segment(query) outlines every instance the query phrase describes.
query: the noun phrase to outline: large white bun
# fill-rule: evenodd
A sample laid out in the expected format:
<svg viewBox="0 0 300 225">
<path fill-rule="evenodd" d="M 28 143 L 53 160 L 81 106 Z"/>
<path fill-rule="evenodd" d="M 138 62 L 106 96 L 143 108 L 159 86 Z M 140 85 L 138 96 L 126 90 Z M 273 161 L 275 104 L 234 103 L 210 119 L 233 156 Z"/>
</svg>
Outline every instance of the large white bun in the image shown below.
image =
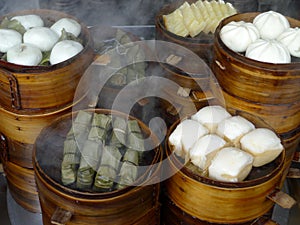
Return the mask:
<svg viewBox="0 0 300 225">
<path fill-rule="evenodd" d="M 15 20 L 14 19 L 20 22 L 21 24 L 26 30 L 30 29 L 34 27 L 42 27 L 44 26 L 44 22 L 40 16 L 38 15 L 33 14 L 29 14 L 27 15 L 21 15 L 12 17 L 11 20 Z"/>
<path fill-rule="evenodd" d="M 42 53 L 39 48 L 30 44 L 26 44 L 22 43 L 14 46 L 7 51 L 7 60 L 8 62 L 20 65 L 32 66 L 36 66 L 41 62 L 42 58 Z"/>
<path fill-rule="evenodd" d="M 206 170 L 211 163 L 211 161 L 219 149 L 223 148 L 226 144 L 226 141 L 217 135 L 213 134 L 208 134 L 198 139 L 191 149 L 189 153 L 190 157 L 192 163 L 198 167 L 203 170 Z"/>
<path fill-rule="evenodd" d="M 83 46 L 78 42 L 70 40 L 64 40 L 57 43 L 56 43 L 51 52 L 50 57 L 50 61 L 51 65 L 57 64 L 61 62 L 65 61 L 76 55 L 83 50 Z"/>
<path fill-rule="evenodd" d="M 295 57 L 300 57 L 300 30 L 297 26 L 296 28 L 290 28 L 285 31 L 277 38 L 281 43 L 287 47 L 291 55 Z"/>
<path fill-rule="evenodd" d="M 253 157 L 252 155 L 246 152 L 234 147 L 225 147 L 217 152 L 216 156 L 213 159 L 209 168 L 209 177 L 216 180 L 228 182 L 239 182 L 244 180 L 248 175 L 252 169 Z"/>
<path fill-rule="evenodd" d="M 58 35 L 59 36 L 61 36 L 63 28 L 64 29 L 68 32 L 73 34 L 74 36 L 78 37 L 81 32 L 81 26 L 76 20 L 69 18 L 61 18 L 53 24 L 50 28 L 55 31 Z"/>
<path fill-rule="evenodd" d="M 253 166 L 257 167 L 262 166 L 274 160 L 283 150 L 284 149 L 281 143 L 281 141 L 279 137 L 271 130 L 266 128 L 256 128 L 241 138 L 240 142 L 241 144 L 241 148 L 254 156 L 254 159 Z"/>
<path fill-rule="evenodd" d="M 288 21 L 286 17 L 281 14 L 277 12 L 271 11 L 267 11 L 269 12 L 265 12 L 261 13 L 254 18 L 253 23 L 256 26 L 260 33 L 261 38 L 266 39 L 275 39 L 283 32 L 290 27 L 289 21 Z"/>
<path fill-rule="evenodd" d="M 226 119 L 219 123 L 217 129 L 216 133 L 227 141 L 231 142 L 234 146 L 239 148 L 240 147 L 239 143 L 239 139 L 244 135 L 255 128 L 254 124 L 249 121 L 243 117 L 239 116 L 233 116 L 231 117 Z"/>
<path fill-rule="evenodd" d="M 22 43 L 22 35 L 18 32 L 14 30 L 10 29 L 0 29 L 0 52 L 5 53 L 12 47 L 15 45 Z"/>
<path fill-rule="evenodd" d="M 168 141 L 169 141 L 170 145 L 172 145 L 176 155 L 187 159 L 189 156 L 189 152 L 191 148 L 197 140 L 201 137 L 205 135 L 209 132 L 207 128 L 206 128 L 200 123 L 194 120 L 188 119 L 186 119 L 179 123 L 175 129 L 171 134 Z"/>
<path fill-rule="evenodd" d="M 287 47 L 283 45 L 283 44 L 276 40 L 270 40 L 258 39 L 258 40 L 249 45 L 249 46 L 246 51 L 246 57 L 259 61 L 264 62 L 277 64 L 280 63 L 290 63 L 291 61 L 291 56 Z"/>
<path fill-rule="evenodd" d="M 47 27 L 35 27 L 30 29 L 24 33 L 23 38 L 24 43 L 28 43 L 36 46 L 40 48 L 40 50 L 44 52 L 46 51 L 50 51 L 56 43 L 58 41 L 59 37 L 54 31 Z"/>
<path fill-rule="evenodd" d="M 220 32 L 220 37 L 223 42 L 227 47 L 236 52 L 245 52 L 247 48 L 251 43 L 255 41 L 260 37 L 258 29 L 251 23 L 249 22 L 240 21 L 236 22 L 237 21 L 231 21 L 231 22 L 222 27 L 222 28 Z"/>
<path fill-rule="evenodd" d="M 213 105 L 215 106 L 208 106 L 201 108 L 198 112 L 191 116 L 191 119 L 195 120 L 201 123 L 209 129 L 210 133 L 215 133 L 216 130 L 219 123 L 225 119 L 226 119 L 232 116 L 227 112 L 227 110 L 221 106 L 217 105 Z"/>
</svg>

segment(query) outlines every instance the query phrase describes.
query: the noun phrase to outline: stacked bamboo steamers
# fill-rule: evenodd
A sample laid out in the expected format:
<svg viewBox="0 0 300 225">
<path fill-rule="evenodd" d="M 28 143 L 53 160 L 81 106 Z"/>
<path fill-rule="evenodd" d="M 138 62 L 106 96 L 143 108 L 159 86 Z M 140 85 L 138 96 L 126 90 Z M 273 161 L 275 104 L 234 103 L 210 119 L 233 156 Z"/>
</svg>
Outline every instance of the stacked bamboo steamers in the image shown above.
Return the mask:
<svg viewBox="0 0 300 225">
<path fill-rule="evenodd" d="M 299 143 L 300 107 L 299 96 L 300 67 L 299 58 L 288 55 L 292 60 L 285 63 L 262 62 L 245 56 L 245 50 L 236 52 L 226 45 L 221 37 L 221 29 L 231 22 L 236 21 L 252 22 L 260 13 L 243 13 L 235 12 L 220 19 L 221 22 L 214 26 L 214 19 L 221 15 L 226 4 L 222 1 L 180 1 L 163 8 L 156 16 L 156 39 L 169 41 L 184 46 L 194 52 L 210 66 L 214 76 L 207 77 L 211 85 L 205 90 L 198 90 L 191 86 L 182 86 L 188 89 L 190 94 L 187 98 L 194 98 L 196 93 L 203 92 L 207 98 L 214 98 L 213 105 L 222 106 L 230 115 L 243 117 L 258 127 L 271 129 L 280 139 L 284 149 L 284 154 L 277 158 L 277 164 L 266 174 L 236 182 L 226 182 L 207 177 L 207 171 L 200 169 L 196 166 L 192 165 L 188 154 L 184 155 L 174 145 L 174 139 L 169 139 L 172 134 L 181 121 L 173 122 L 169 130 L 164 147 L 169 160 L 169 167 L 176 174 L 165 182 L 163 217 L 164 224 L 263 224 L 267 222 L 274 223 L 269 220 L 274 204 L 271 195 L 281 188 L 289 170 L 294 155 Z M 285 17 L 290 27 L 294 28 L 300 26 L 300 21 L 289 17 Z M 184 74 L 178 70 L 176 75 L 173 70 L 168 76 L 184 78 Z M 206 14 L 214 14 L 213 19 L 206 20 L 212 22 L 205 25 L 201 23 L 210 17 Z M 244 40 L 238 32 L 231 35 Z M 185 120 L 196 116 L 187 113 Z M 198 110 L 205 109 L 202 105 Z M 183 151 L 189 151 L 183 146 Z M 191 139 L 194 134 L 189 133 Z M 272 26 L 272 30 L 277 29 Z M 186 75 L 186 80 L 190 79 Z"/>
<path fill-rule="evenodd" d="M 12 63 L 5 60 L 0 60 L 0 107 L 1 123 L 0 127 L 1 139 L 1 157 L 10 192 L 15 201 L 24 208 L 32 212 L 41 212 L 40 204 L 38 196 L 38 192 L 34 176 L 33 164 L 32 159 L 34 143 L 42 128 L 50 124 L 54 119 L 63 115 L 71 111 L 73 106 L 79 103 L 83 99 L 79 99 L 73 102 L 74 94 L 78 83 L 82 75 L 93 59 L 93 53 L 90 35 L 86 27 L 75 18 L 69 15 L 60 12 L 47 10 L 31 10 L 27 11 L 22 11 L 3 16 L 1 19 L 1 27 L 5 26 L 5 21 L 7 22 L 14 17 L 32 15 L 39 16 L 43 22 L 45 27 L 49 27 L 62 18 L 68 18 L 74 20 L 78 24 L 81 31 L 78 38 L 81 39 L 83 48 L 77 55 L 63 62 L 52 65 L 21 65 L 17 63 Z M 31 22 L 38 21 L 34 18 Z"/>
</svg>

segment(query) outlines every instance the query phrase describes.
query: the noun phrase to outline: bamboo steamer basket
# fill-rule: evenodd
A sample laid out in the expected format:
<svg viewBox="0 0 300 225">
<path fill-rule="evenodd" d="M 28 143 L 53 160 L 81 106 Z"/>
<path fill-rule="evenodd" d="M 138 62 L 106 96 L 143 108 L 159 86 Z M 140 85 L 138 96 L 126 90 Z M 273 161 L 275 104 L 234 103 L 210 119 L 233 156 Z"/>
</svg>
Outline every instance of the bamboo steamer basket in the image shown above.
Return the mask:
<svg viewBox="0 0 300 225">
<path fill-rule="evenodd" d="M 20 11 L 6 15 L 1 18 L 1 22 L 5 17 L 10 18 L 17 15 L 37 14 L 44 20 L 45 26 L 50 26 L 59 19 L 64 17 L 71 18 L 81 23 L 82 31 L 79 37 L 83 40 L 84 49 L 80 53 L 68 60 L 52 66 L 25 66 L 17 65 L 0 59 L 0 90 L 1 96 L 0 101 L 0 105 L 8 110 L 29 110 L 33 109 L 40 110 L 52 108 L 56 108 L 60 106 L 64 106 L 73 101 L 74 93 L 82 74 L 91 62 L 93 58 L 92 40 L 86 26 L 78 21 L 75 17 L 58 11 L 41 9 L 30 10 Z"/>
<path fill-rule="evenodd" d="M 246 112 L 254 118 L 257 117 L 262 119 L 274 129 L 282 139 L 286 152 L 285 168 L 287 173 L 297 146 L 300 140 L 300 91 L 299 87 L 300 83 L 300 61 L 294 58 L 290 64 L 275 64 L 259 62 L 248 58 L 241 54 L 231 51 L 222 41 L 219 34 L 222 27 L 231 21 L 240 21 L 238 20 L 251 21 L 258 13 L 250 13 L 237 14 L 223 20 L 216 29 L 214 45 L 214 56 L 212 66 L 212 70 L 217 79 L 217 85 L 211 83 L 211 90 L 216 88 L 221 91 L 222 95 L 215 98 L 223 98 L 227 106 L 235 111 L 242 111 Z M 289 17 L 287 17 L 292 27 L 300 27 L 300 21 Z M 220 92 L 211 91 L 219 96 Z"/>
<path fill-rule="evenodd" d="M 162 197 L 164 198 L 162 205 L 163 203 L 162 213 L 161 211 L 162 217 L 162 224 L 165 225 L 170 225 L 168 224 L 177 225 L 212 225 L 212 223 L 202 220 L 190 215 L 179 208 L 176 204 L 166 197 Z M 271 216 L 272 216 L 270 211 L 264 215 L 263 216 L 251 221 L 245 223 L 239 224 L 242 225 L 261 225 L 265 224 L 272 225 L 279 225 L 273 221 L 270 220 Z"/>
<path fill-rule="evenodd" d="M 17 15 L 35 14 L 40 16 L 48 27 L 60 18 L 71 18 L 77 21 L 81 24 L 82 30 L 79 37 L 83 40 L 84 49 L 79 54 L 64 62 L 51 66 L 22 66 L 0 60 L 0 114 L 3 120 L 0 126 L 0 130 L 8 142 L 8 159 L 12 162 L 20 166 L 27 168 L 33 168 L 32 161 L 32 149 L 36 137 L 44 126 L 48 124 L 54 119 L 70 111 L 74 105 L 81 101 L 81 99 L 74 99 L 75 90 L 80 89 L 83 99 L 87 91 L 82 87 L 76 87 L 85 70 L 93 60 L 94 55 L 92 47 L 93 43 L 89 31 L 85 25 L 79 22 L 76 18 L 64 13 L 51 10 L 37 9 L 35 10 L 28 10 L 20 11 L 3 16 L 1 20 L 6 17 L 10 18 Z"/>
<path fill-rule="evenodd" d="M 3 166 L 6 177 L 8 187 L 11 194 L 16 203 L 28 211 L 34 213 L 41 213 L 39 198 L 38 197 L 38 193 L 35 181 L 34 173 L 33 169 L 24 168 L 16 164 L 6 160 L 3 161 Z"/>
<path fill-rule="evenodd" d="M 247 13 L 237 14 L 224 19 L 217 28 L 215 34 L 213 54 L 214 54 L 212 69 L 216 76 L 220 85 L 226 92 L 243 99 L 249 101 L 264 104 L 270 104 L 279 105 L 299 103 L 300 97 L 300 92 L 299 88 L 300 80 L 300 62 L 295 57 L 290 64 L 275 64 L 256 61 L 246 57 L 242 54 L 237 53 L 229 49 L 222 41 L 219 34 L 223 26 L 232 21 L 241 21 L 252 22 L 255 17 L 260 13 Z M 286 16 L 292 28 L 293 27 L 300 27 L 300 21 Z"/>
<path fill-rule="evenodd" d="M 32 159 L 33 146 L 36 138 L 39 134 L 42 129 L 49 124 L 55 119 L 71 111 L 73 106 L 79 104 L 80 102 L 69 104 L 69 105 L 59 109 L 59 108 L 55 111 L 45 111 L 38 113 L 34 112 L 20 113 L 19 111 L 15 110 L 8 111 L 0 106 L 0 114 L 2 119 L 2 123 L 0 123 L 0 130 L 2 134 L 2 139 L 6 140 L 8 144 L 7 149 L 2 149 L 7 156 L 8 160 L 16 164 L 25 168 L 33 168 Z"/>
<path fill-rule="evenodd" d="M 83 99 L 59 110 L 51 112 L 44 111 L 44 113 L 38 114 L 18 114 L 14 112 L 5 110 L 4 108 L 0 107 L 0 113 L 2 120 L 0 127 L 0 140 L 1 144 L 0 146 L 2 162 L 4 166 L 4 170 L 9 188 L 13 198 L 20 206 L 27 210 L 35 213 L 39 213 L 41 212 L 37 189 L 34 177 L 33 164 L 32 160 L 33 154 L 33 149 L 36 137 L 37 137 L 42 129 L 57 118 L 71 112 L 72 108 L 74 105 L 78 106 L 84 103 L 84 99 Z"/>
<path fill-rule="evenodd" d="M 90 93 L 98 96 L 93 98 L 95 99 L 95 108 L 113 109 L 114 101 L 118 99 L 117 109 L 115 110 L 127 113 L 130 106 L 130 115 L 139 118 L 143 117 L 143 111 L 139 108 L 150 102 L 147 98 L 143 103 L 137 102 L 136 98 L 142 95 L 145 90 L 145 86 L 141 78 L 132 79 L 127 73 L 123 72 L 123 74 L 126 78 L 124 84 L 115 85 L 110 79 L 106 80 L 106 74 L 104 74 L 109 67 L 111 73 L 110 76 L 114 76 L 118 74 L 118 69 L 122 70 L 128 66 L 132 66 L 135 62 L 128 62 L 135 57 L 127 53 L 132 51 L 136 47 L 147 56 L 151 54 L 150 48 L 144 44 L 141 43 L 141 38 L 123 28 L 110 27 L 105 25 L 98 25 L 90 28 L 90 32 L 93 38 L 94 47 L 96 53 L 95 60 L 91 67 L 86 72 L 91 78 L 96 76 L 100 78 L 98 85 L 100 82 L 100 87 L 96 85 L 93 89 L 92 87 Z M 149 74 L 150 69 L 149 62 L 145 59 L 145 73 L 144 78 L 150 75 Z M 118 49 L 123 49 L 123 48 L 127 50 L 120 50 Z M 130 68 L 134 70 L 134 66 Z M 101 71 L 105 71 L 103 75 Z M 117 98 L 121 96 L 121 100 Z M 140 71 L 134 71 L 138 73 Z M 136 105 L 133 103 L 139 103 Z"/>
<path fill-rule="evenodd" d="M 172 12 L 185 2 L 184 0 L 180 0 L 166 5 L 159 11 L 155 17 L 156 37 L 157 40 L 161 40 L 175 43 L 188 49 L 194 52 L 207 63 L 210 64 L 212 59 L 213 39 L 213 34 L 205 34 L 203 33 L 193 38 L 189 37 L 182 37 L 174 34 L 168 31 L 165 26 L 163 20 L 163 15 L 166 15 Z M 195 0 L 186 0 L 190 3 L 196 2 Z"/>
<path fill-rule="evenodd" d="M 77 114 L 75 112 L 63 116 L 57 119 L 47 127 L 44 128 L 36 140 L 34 152 L 34 170 L 38 189 L 42 212 L 43 222 L 45 225 L 54 223 L 59 224 L 152 224 L 159 224 L 160 212 L 159 196 L 160 188 L 160 168 L 162 157 L 162 151 L 160 146 L 156 147 L 152 152 L 151 166 L 138 178 L 136 185 L 131 186 L 118 190 L 104 193 L 88 192 L 79 191 L 62 185 L 59 179 L 60 167 L 64 138 L 71 127 L 72 117 Z M 138 120 L 140 126 L 142 130 L 146 135 L 150 135 L 150 139 L 153 144 L 159 144 L 157 139 L 143 123 Z M 96 113 L 102 113 L 120 116 L 128 118 L 124 113 L 103 109 L 89 110 Z M 50 164 L 46 162 L 50 156 L 54 162 Z M 61 218 L 66 219 L 64 222 Z"/>
<path fill-rule="evenodd" d="M 222 182 L 213 180 L 195 173 L 191 170 L 184 166 L 182 161 L 172 152 L 172 148 L 167 141 L 169 136 L 179 123 L 179 120 L 170 127 L 166 138 L 165 149 L 169 164 L 169 169 L 174 175 L 167 180 L 165 184 L 166 197 L 181 210 L 191 216 L 201 221 L 216 224 L 235 224 L 250 223 L 259 218 L 265 217 L 272 209 L 276 203 L 284 207 L 290 208 L 295 202 L 291 197 L 279 191 L 282 186 L 281 180 L 283 175 L 284 166 L 285 151 L 279 156 L 273 162 L 263 169 L 253 168 L 248 178 L 241 182 L 232 183 L 228 182 Z M 283 202 L 292 204 L 288 206 L 276 201 L 272 196 L 279 194 L 284 196 Z M 263 121 L 259 124 L 254 124 L 258 127 L 265 127 Z"/>
<path fill-rule="evenodd" d="M 205 106 L 212 102 L 215 99 L 210 90 L 210 83 L 212 74 L 207 62 L 203 57 L 196 52 L 198 48 L 203 51 L 207 51 L 207 47 L 188 47 L 183 43 L 178 42 L 166 39 L 160 37 L 160 32 L 169 33 L 178 39 L 182 37 L 172 34 L 163 27 L 163 30 L 160 30 L 159 25 L 163 26 L 162 15 L 168 13 L 163 9 L 158 14 L 156 18 L 156 40 L 163 44 L 158 45 L 159 48 L 156 52 L 156 56 L 158 60 L 159 64 L 162 69 L 162 76 L 170 81 L 169 84 L 164 87 L 162 91 L 170 101 L 161 101 L 161 107 L 165 115 L 166 121 L 170 124 L 174 123 L 179 115 L 188 115 Z M 200 45 L 202 44 L 194 38 L 181 38 L 187 42 L 193 40 Z M 177 2 L 172 4 L 174 10 L 179 3 L 179 2 Z M 166 8 L 171 12 L 168 5 Z M 185 92 L 187 94 L 181 94 Z"/>
</svg>

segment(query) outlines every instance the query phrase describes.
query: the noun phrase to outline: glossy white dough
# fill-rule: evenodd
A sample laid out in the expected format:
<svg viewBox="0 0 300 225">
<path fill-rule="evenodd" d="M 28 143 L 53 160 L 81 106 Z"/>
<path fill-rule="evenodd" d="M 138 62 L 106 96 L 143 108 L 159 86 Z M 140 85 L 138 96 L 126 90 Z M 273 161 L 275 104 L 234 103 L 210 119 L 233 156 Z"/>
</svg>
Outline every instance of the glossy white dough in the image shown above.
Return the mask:
<svg viewBox="0 0 300 225">
<path fill-rule="evenodd" d="M 237 147 L 239 147 L 239 139 L 244 135 L 252 130 L 256 129 L 255 128 L 254 124 L 251 123 L 251 122 L 244 118 L 240 116 L 233 116 L 231 117 L 226 119 L 219 123 L 217 129 L 216 133 L 220 136 L 224 138 L 225 140 L 229 141 Z"/>
<path fill-rule="evenodd" d="M 7 52 L 9 48 L 13 47 L 14 45 L 22 43 L 22 35 L 18 32 L 14 30 L 8 29 L 0 29 L 0 52 L 5 53 Z"/>
<path fill-rule="evenodd" d="M 287 47 L 283 45 L 283 44 L 276 40 L 270 40 L 258 39 L 258 40 L 249 45 L 249 46 L 246 51 L 246 57 L 259 61 L 264 62 L 273 63 L 277 64 L 280 63 L 284 64 L 285 63 L 290 63 L 291 61 L 291 56 Z"/>
<path fill-rule="evenodd" d="M 7 51 L 7 60 L 8 62 L 20 65 L 32 66 L 36 66 L 37 65 L 41 62 L 42 58 L 42 53 L 39 48 L 32 45 L 28 44 L 21 43 L 21 44 L 16 45 L 11 48 Z"/>
<path fill-rule="evenodd" d="M 232 116 L 227 112 L 227 110 L 226 109 L 218 105 L 213 105 L 215 106 L 208 106 L 201 108 L 198 112 L 191 116 L 191 119 L 195 120 L 199 122 L 205 126 L 209 129 L 210 133 L 215 133 L 218 123 L 219 123 L 225 119 L 226 119 Z"/>
<path fill-rule="evenodd" d="M 70 40 L 64 40 L 59 42 L 53 47 L 53 48 L 50 55 L 50 61 L 51 65 L 53 65 L 67 60 L 76 55 L 83 50 L 83 46 L 78 42 Z"/>
<path fill-rule="evenodd" d="M 297 26 L 296 28 L 290 28 L 285 31 L 277 38 L 281 43 L 287 47 L 291 55 L 295 57 L 300 57 L 300 30 Z"/>
<path fill-rule="evenodd" d="M 246 152 L 234 147 L 226 147 L 218 151 L 216 155 L 213 159 L 208 169 L 209 173 L 209 177 L 216 180 L 230 182 L 238 182 L 244 180 L 248 175 L 252 169 L 253 157 L 252 155 Z"/>
<path fill-rule="evenodd" d="M 30 29 L 24 33 L 23 38 L 24 43 L 28 43 L 36 46 L 40 48 L 41 51 L 50 51 L 56 43 L 58 41 L 59 37 L 54 31 L 47 27 L 36 27 L 31 29 Z"/>
<path fill-rule="evenodd" d="M 231 22 L 222 27 L 221 31 L 220 32 L 220 37 L 223 42 L 227 47 L 236 52 L 245 52 L 247 48 L 249 45 L 260 37 L 259 32 L 255 26 L 251 23 L 242 21 L 235 22 L 237 21 L 231 21 Z"/>
<path fill-rule="evenodd" d="M 213 134 L 208 134 L 198 139 L 191 149 L 189 153 L 190 157 L 192 163 L 198 167 L 203 170 L 206 170 L 210 164 L 213 157 L 214 157 L 218 150 L 225 146 L 226 142 L 226 141 L 217 135 Z"/>
<path fill-rule="evenodd" d="M 68 32 L 73 34 L 74 36 L 78 37 L 81 32 L 81 26 L 78 22 L 73 19 L 69 18 L 61 18 L 53 24 L 50 28 L 56 32 L 60 37 L 62 33 L 63 28 L 64 29 Z"/>
<path fill-rule="evenodd" d="M 254 161 L 253 165 L 257 167 L 260 166 L 264 165 L 274 160 L 283 150 L 284 149 L 281 143 L 281 141 L 279 137 L 271 130 L 266 128 L 257 128 L 243 136 L 240 141 L 242 149 L 248 152 L 254 156 Z"/>
<path fill-rule="evenodd" d="M 40 16 L 39 15 L 29 14 L 30 15 L 25 15 L 15 16 L 11 18 L 11 20 L 15 20 L 14 19 L 20 22 L 23 27 L 27 30 L 34 27 L 42 27 L 44 26 L 44 22 Z"/>
<path fill-rule="evenodd" d="M 261 13 L 254 18 L 253 23 L 256 26 L 260 33 L 261 38 L 266 39 L 275 39 L 283 32 L 290 27 L 289 21 L 288 21 L 286 17 L 281 14 L 277 12 L 271 11 L 267 11 L 269 12 L 265 12 Z"/>
<path fill-rule="evenodd" d="M 169 137 L 169 142 L 173 147 L 174 150 L 176 154 L 177 155 L 183 158 L 184 158 L 188 157 L 189 153 L 189 151 L 196 141 L 201 137 L 205 135 L 209 132 L 207 128 L 206 128 L 200 123 L 194 120 L 188 119 L 186 119 L 179 123 L 175 129 Z"/>
</svg>

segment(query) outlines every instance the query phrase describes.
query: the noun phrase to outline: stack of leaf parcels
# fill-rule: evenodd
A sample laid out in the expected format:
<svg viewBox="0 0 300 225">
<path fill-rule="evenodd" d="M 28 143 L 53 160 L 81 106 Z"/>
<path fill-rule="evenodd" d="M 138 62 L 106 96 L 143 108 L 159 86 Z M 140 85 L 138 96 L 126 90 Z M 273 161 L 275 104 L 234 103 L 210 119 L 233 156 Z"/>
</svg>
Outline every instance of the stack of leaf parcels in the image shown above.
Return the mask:
<svg viewBox="0 0 300 225">
<path fill-rule="evenodd" d="M 73 123 L 64 143 L 63 158 L 61 169 L 61 180 L 64 185 L 84 191 L 88 191 L 105 192 L 123 188 L 132 185 L 138 177 L 138 167 L 143 159 L 144 146 L 143 135 L 137 120 L 127 120 L 121 117 L 83 111 L 79 112 Z"/>
<path fill-rule="evenodd" d="M 147 64 L 144 62 L 145 58 L 145 53 L 143 48 L 139 45 L 134 43 L 133 39 L 127 35 L 127 33 L 119 29 L 118 28 L 115 37 L 109 40 L 102 41 L 97 48 L 100 55 L 107 54 L 110 56 L 110 61 L 106 66 L 117 70 L 109 80 L 108 82 L 109 86 L 120 87 L 130 83 L 134 81 L 138 82 L 145 77 L 145 72 Z"/>
</svg>

